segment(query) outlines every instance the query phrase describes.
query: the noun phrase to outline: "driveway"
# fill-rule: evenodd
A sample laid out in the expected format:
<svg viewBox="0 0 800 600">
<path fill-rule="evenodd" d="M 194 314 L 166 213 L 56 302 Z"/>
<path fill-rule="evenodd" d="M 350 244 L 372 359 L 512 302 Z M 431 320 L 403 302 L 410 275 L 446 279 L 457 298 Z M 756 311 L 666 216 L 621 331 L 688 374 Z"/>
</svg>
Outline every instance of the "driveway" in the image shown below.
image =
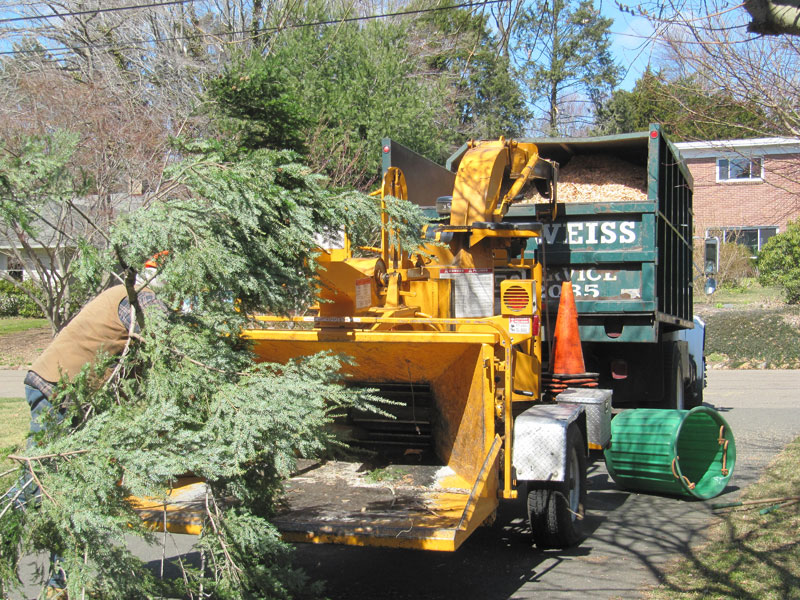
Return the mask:
<svg viewBox="0 0 800 600">
<path fill-rule="evenodd" d="M 587 521 L 590 536 L 578 547 L 568 551 L 541 552 L 531 548 L 522 515 L 524 504 L 505 505 L 494 527 L 479 530 L 457 553 L 445 554 L 365 548 L 298 545 L 297 562 L 315 578 L 326 580 L 328 594 L 334 600 L 374 598 L 418 600 L 480 598 L 488 600 L 542 598 L 585 599 L 640 598 L 642 589 L 659 583 L 660 573 L 669 560 L 702 542 L 709 526 L 715 519 L 707 503 L 630 493 L 619 490 L 609 478 L 602 459 L 590 464 Z M 722 497 L 728 500 L 736 498 L 739 490 L 757 481 L 766 463 L 800 432 L 800 371 L 711 371 L 705 395 L 706 404 L 720 410 L 735 434 L 738 460 L 728 489 Z"/>
<path fill-rule="evenodd" d="M 523 518 L 524 510 L 522 502 L 503 505 L 495 526 L 478 530 L 456 553 L 437 553 L 371 548 L 298 545 L 296 565 L 303 567 L 314 579 L 326 580 L 328 596 L 333 600 L 378 598 L 404 600 L 481 598 L 487 600 L 543 598 L 580 599 L 640 598 L 642 590 L 659 582 L 660 574 L 670 560 L 702 542 L 710 524 L 716 520 L 707 503 L 631 493 L 616 489 L 601 458 L 590 464 L 588 478 L 589 488 L 586 523 L 590 535 L 581 545 L 568 551 L 540 552 L 531 547 Z M 734 500 L 741 489 L 756 482 L 767 462 L 800 433 L 800 371 L 711 371 L 705 395 L 706 404 L 720 411 L 733 429 L 737 447 L 737 463 L 729 486 L 721 498 Z M 156 566 L 161 556 L 161 548 L 147 548 L 137 543 L 133 550 Z M 174 543 L 168 543 L 168 557 L 177 547 L 190 551 L 192 536 L 172 536 Z"/>
</svg>

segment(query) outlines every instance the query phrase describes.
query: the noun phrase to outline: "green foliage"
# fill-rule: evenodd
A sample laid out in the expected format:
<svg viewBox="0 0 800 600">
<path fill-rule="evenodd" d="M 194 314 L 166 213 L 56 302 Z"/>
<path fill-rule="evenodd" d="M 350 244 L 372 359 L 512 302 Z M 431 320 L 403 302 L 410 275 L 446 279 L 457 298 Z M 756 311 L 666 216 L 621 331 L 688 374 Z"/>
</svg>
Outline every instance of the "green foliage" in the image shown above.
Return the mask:
<svg viewBox="0 0 800 600">
<path fill-rule="evenodd" d="M 224 132 L 234 135 L 237 145 L 247 149 L 270 148 L 303 151 L 306 145 L 304 135 L 310 123 L 304 112 L 301 100 L 287 84 L 289 73 L 286 65 L 276 61 L 265 60 L 258 54 L 254 54 L 229 66 L 222 74 L 206 83 L 208 94 L 214 101 L 219 125 Z"/>
<path fill-rule="evenodd" d="M 82 191 L 84 182 L 74 178 L 68 168 L 70 160 L 78 145 L 79 137 L 74 133 L 64 130 L 59 130 L 48 136 L 31 136 L 18 140 L 12 152 L 7 149 L 0 153 L 0 216 L 7 225 L 17 224 L 24 232 L 31 233 L 31 225 L 34 215 L 32 208 L 41 209 L 48 201 L 69 199 L 77 192 Z"/>
<path fill-rule="evenodd" d="M 662 123 L 666 121 L 664 112 L 667 105 L 666 97 L 659 95 L 659 84 L 657 76 L 648 68 L 636 82 L 632 91 L 617 90 L 599 107 L 596 116 L 595 132 L 599 135 L 610 135 L 648 130 L 650 123 Z"/>
<path fill-rule="evenodd" d="M 768 132 L 773 130 L 766 114 L 754 99 L 746 101 L 737 100 L 718 90 L 707 90 L 696 77 L 685 77 L 668 80 L 660 73 L 654 73 L 648 69 L 640 78 L 631 91 L 618 90 L 597 110 L 596 132 L 601 135 L 626 133 L 645 130 L 651 122 L 661 123 L 669 134 L 678 141 L 704 139 L 730 139 L 752 136 L 754 132 Z"/>
<path fill-rule="evenodd" d="M 90 216 L 75 207 L 74 200 L 86 192 L 90 183 L 84 173 L 72 163 L 80 137 L 70 131 L 58 130 L 47 136 L 26 136 L 8 141 L 0 155 L 0 230 L 9 239 L 19 242 L 18 259 L 38 275 L 22 285 L 4 274 L 3 278 L 29 299 L 20 305 L 21 316 L 45 315 L 55 332 L 59 330 L 100 286 L 103 273 L 96 244 L 88 239 L 97 229 Z M 37 246 L 53 250 L 43 254 L 37 250 Z M 38 306 L 38 312 L 32 309 L 31 305 Z"/>
<path fill-rule="evenodd" d="M 414 41 L 406 24 L 386 21 L 370 21 L 363 23 L 346 23 L 331 27 L 289 29 L 276 36 L 268 54 L 252 56 L 232 67 L 223 79 L 208 83 L 213 97 L 224 97 L 223 116 L 236 116 L 243 132 L 259 131 L 261 126 L 278 127 L 276 133 L 295 128 L 285 132 L 291 144 L 308 149 L 307 160 L 314 169 L 329 176 L 333 184 L 367 189 L 374 184 L 380 172 L 380 142 L 383 137 L 391 137 L 430 158 L 441 161 L 448 153 L 452 145 L 463 141 L 457 133 L 458 120 L 451 103 L 452 88 L 444 78 L 431 76 L 429 67 L 414 47 Z M 293 17 L 299 21 L 335 19 L 340 14 L 308 5 Z M 269 115 L 275 104 L 291 118 L 286 127 L 272 122 Z M 263 88 L 272 100 L 258 100 Z M 268 109 L 262 110 L 258 102 L 267 102 Z M 294 112 L 299 100 L 302 109 Z"/>
<path fill-rule="evenodd" d="M 5 280 L 0 280 L 0 317 L 15 317 L 40 318 L 44 316 L 41 308 L 32 301 L 29 296 L 22 291 L 19 287 L 26 287 L 31 293 L 36 294 L 36 289 L 33 284 L 28 281 L 19 283 L 18 285 Z"/>
<path fill-rule="evenodd" d="M 321 354 L 281 365 L 256 362 L 250 346 L 240 335 L 242 328 L 257 327 L 250 315 L 264 311 L 281 314 L 301 309 L 314 299 L 315 234 L 351 224 L 357 238 L 369 239 L 377 228 L 376 198 L 328 190 L 323 179 L 298 162 L 296 152 L 263 149 L 231 153 L 214 143 L 194 142 L 182 148 L 197 152 L 171 171 L 182 192 L 121 218 L 112 232 L 111 245 L 124 263 L 138 267 L 159 251 L 169 251 L 158 256 L 158 294 L 172 310 L 149 309 L 145 314 L 146 327 L 120 360 L 99 360 L 71 381 L 61 381 L 55 402 L 66 415 L 60 424 L 51 417 L 26 454 L 43 457 L 32 462 L 43 489 L 41 504 L 24 511 L 23 550 L 53 550 L 64 559 L 70 596 L 78 597 L 84 589 L 99 597 L 137 598 L 158 595 L 222 598 L 280 598 L 319 597 L 319 590 L 290 565 L 290 551 L 270 522 L 282 494 L 282 480 L 291 473 L 297 457 L 320 457 L 343 450 L 328 425 L 351 406 L 370 411 L 381 401 L 368 390 L 345 388 L 339 370 L 344 357 Z M 132 534 L 154 542 L 157 538 L 143 526 L 128 498 L 135 496 L 163 499 L 180 476 L 189 472 L 207 481 L 203 531 L 196 546 L 202 556 L 201 564 L 179 564 L 185 579 L 163 584 L 127 551 L 123 538 Z M 421 214 L 406 203 L 390 201 L 392 215 L 403 240 L 419 229 Z M 13 573 L 15 556 L 0 554 L 0 574 Z M 98 388 L 111 367 L 112 376 Z"/>
<path fill-rule="evenodd" d="M 800 220 L 789 223 L 785 231 L 769 239 L 762 249 L 758 257 L 757 262 L 759 273 L 759 280 L 762 285 L 775 285 L 783 289 L 787 304 L 800 304 Z"/>
<path fill-rule="evenodd" d="M 550 135 L 564 134 L 582 125 L 589 111 L 583 110 L 580 115 L 566 109 L 565 102 L 580 103 L 588 102 L 596 109 L 610 93 L 618 78 L 619 70 L 613 62 L 610 51 L 610 36 L 611 19 L 601 17 L 592 0 L 540 0 L 527 6 L 520 18 L 516 52 L 520 62 L 520 72 L 534 100 L 545 115 L 544 130 Z"/>
<path fill-rule="evenodd" d="M 417 35 L 424 36 L 434 52 L 426 60 L 429 66 L 454 81 L 454 98 L 458 104 L 460 131 L 464 139 L 492 139 L 500 136 L 513 137 L 521 134 L 529 114 L 519 82 L 513 75 L 509 57 L 500 49 L 501 43 L 491 31 L 488 25 L 486 16 L 463 8 L 433 12 L 424 15 L 413 25 Z M 456 2 L 448 1 L 439 6 L 454 6 Z"/>
</svg>

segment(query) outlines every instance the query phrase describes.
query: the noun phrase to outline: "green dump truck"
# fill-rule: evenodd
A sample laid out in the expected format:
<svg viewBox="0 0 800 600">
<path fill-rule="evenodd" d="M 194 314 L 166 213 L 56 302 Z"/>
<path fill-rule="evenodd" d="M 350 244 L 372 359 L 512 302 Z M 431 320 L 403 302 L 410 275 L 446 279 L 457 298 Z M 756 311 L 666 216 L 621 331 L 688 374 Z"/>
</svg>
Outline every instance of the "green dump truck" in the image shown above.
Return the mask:
<svg viewBox="0 0 800 600">
<path fill-rule="evenodd" d="M 545 332 L 553 332 L 562 281 L 571 281 L 575 292 L 580 331 L 587 371 L 599 373 L 600 387 L 613 390 L 614 407 L 690 408 L 702 403 L 704 380 L 704 323 L 693 315 L 692 206 L 692 178 L 678 152 L 655 124 L 646 132 L 587 138 L 536 138 L 520 140 L 537 144 L 540 156 L 557 162 L 560 170 L 555 215 L 550 214 L 550 205 L 529 203 L 523 198 L 509 209 L 504 220 L 511 222 L 542 221 L 544 230 L 542 247 L 528 248 L 543 264 L 546 275 Z M 388 139 L 383 142 L 383 167 L 398 166 L 406 176 L 409 199 L 425 208 L 432 218 L 442 218 L 450 212 L 446 189 L 450 190 L 466 145 L 453 154 L 442 168 Z M 498 280 L 509 275 L 497 273 Z"/>
</svg>

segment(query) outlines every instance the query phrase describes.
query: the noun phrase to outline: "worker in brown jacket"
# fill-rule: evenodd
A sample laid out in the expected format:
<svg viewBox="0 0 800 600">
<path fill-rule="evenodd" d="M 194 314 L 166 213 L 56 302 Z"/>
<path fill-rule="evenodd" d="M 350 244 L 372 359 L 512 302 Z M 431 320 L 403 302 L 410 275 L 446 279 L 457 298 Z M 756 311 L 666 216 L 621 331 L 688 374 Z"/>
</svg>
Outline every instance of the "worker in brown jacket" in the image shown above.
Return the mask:
<svg viewBox="0 0 800 600">
<path fill-rule="evenodd" d="M 113 356 L 121 354 L 127 343 L 133 322 L 133 333 L 139 333 L 139 327 L 135 320 L 134 310 L 130 304 L 125 286 L 117 285 L 104 291 L 86 305 L 55 338 L 39 357 L 34 361 L 24 380 L 27 401 L 31 412 L 31 432 L 39 432 L 42 428 L 41 417 L 51 410 L 54 389 L 63 376 L 73 379 L 86 364 L 92 364 L 101 351 Z M 164 305 L 156 297 L 152 290 L 145 288 L 138 293 L 137 299 L 142 310 L 155 305 L 163 309 Z"/>
<path fill-rule="evenodd" d="M 30 407 L 31 419 L 30 429 L 32 433 L 40 431 L 47 426 L 41 421 L 49 412 L 60 422 L 64 413 L 60 410 L 53 412 L 52 400 L 58 383 L 63 377 L 74 378 L 86 364 L 93 363 L 101 351 L 113 356 L 122 354 L 132 332 L 140 332 L 125 286 L 117 285 L 104 291 L 86 305 L 54 339 L 44 351 L 33 363 L 24 380 L 27 401 Z M 11 502 L 17 509 L 23 509 L 28 502 L 39 502 L 40 491 L 27 474 L 6 495 L 6 500 Z M 55 589 L 58 597 L 66 582 L 66 574 L 60 566 L 60 559 L 55 555 L 51 555 L 51 577 L 48 583 L 48 593 Z M 137 295 L 138 304 L 144 310 L 153 306 L 166 311 L 165 306 L 149 288 L 144 288 Z"/>
</svg>

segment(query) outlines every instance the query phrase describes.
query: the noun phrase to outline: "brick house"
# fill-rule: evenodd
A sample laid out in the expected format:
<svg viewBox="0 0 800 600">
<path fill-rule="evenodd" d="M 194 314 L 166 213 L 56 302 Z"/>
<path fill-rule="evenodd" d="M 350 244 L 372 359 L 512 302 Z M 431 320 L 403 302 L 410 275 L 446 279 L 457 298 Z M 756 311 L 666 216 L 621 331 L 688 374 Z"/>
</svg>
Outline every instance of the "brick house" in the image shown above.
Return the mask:
<svg viewBox="0 0 800 600">
<path fill-rule="evenodd" d="M 751 139 L 676 143 L 694 179 L 694 239 L 715 236 L 728 241 L 736 241 L 749 247 L 755 256 L 770 237 L 785 230 L 788 222 L 800 218 L 800 139 L 775 137 Z"/>
</svg>

